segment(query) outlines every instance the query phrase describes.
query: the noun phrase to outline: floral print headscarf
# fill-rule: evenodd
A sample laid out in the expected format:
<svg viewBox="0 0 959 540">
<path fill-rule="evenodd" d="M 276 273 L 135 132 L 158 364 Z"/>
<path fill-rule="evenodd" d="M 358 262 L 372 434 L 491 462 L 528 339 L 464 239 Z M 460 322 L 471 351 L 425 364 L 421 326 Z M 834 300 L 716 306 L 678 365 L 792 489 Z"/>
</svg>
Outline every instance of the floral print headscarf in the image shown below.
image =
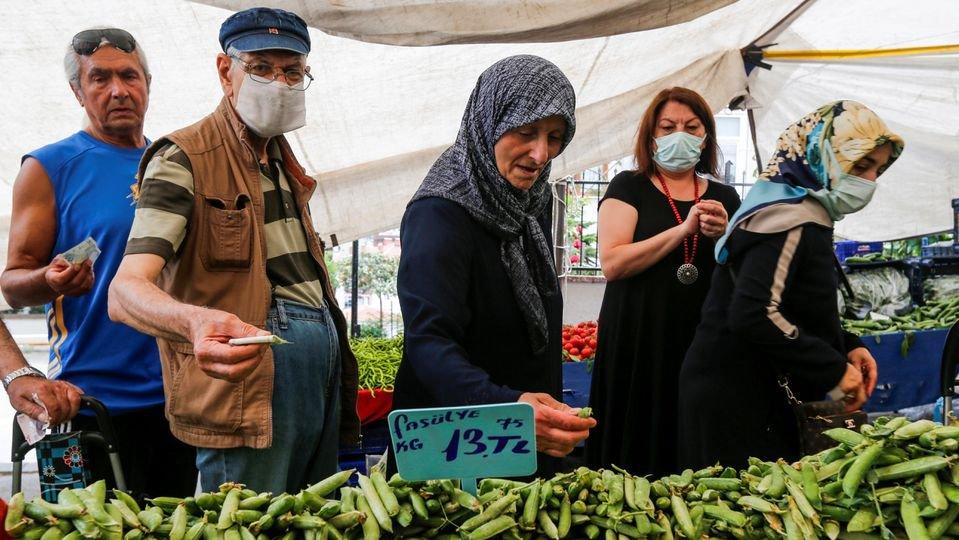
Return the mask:
<svg viewBox="0 0 959 540">
<path fill-rule="evenodd" d="M 826 104 L 794 123 L 781 134 L 777 142 L 776 151 L 743 202 L 740 208 L 730 220 L 726 233 L 716 244 L 715 253 L 718 262 L 724 263 L 727 256 L 725 242 L 738 225 L 764 208 L 781 203 L 799 203 L 812 194 L 829 190 L 842 173 L 848 173 L 856 162 L 877 148 L 887 143 L 892 143 L 892 153 L 887 168 L 898 158 L 905 146 L 902 138 L 888 129 L 884 122 L 869 108 L 855 101 L 843 100 Z"/>
</svg>

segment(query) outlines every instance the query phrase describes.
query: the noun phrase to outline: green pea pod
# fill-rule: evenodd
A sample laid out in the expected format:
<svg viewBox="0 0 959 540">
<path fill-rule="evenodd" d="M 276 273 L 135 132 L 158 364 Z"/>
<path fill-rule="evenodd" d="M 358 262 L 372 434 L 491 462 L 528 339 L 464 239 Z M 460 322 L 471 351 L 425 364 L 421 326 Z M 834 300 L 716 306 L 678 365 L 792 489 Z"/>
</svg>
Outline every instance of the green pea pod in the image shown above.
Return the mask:
<svg viewBox="0 0 959 540">
<path fill-rule="evenodd" d="M 947 509 L 949 504 L 943 492 L 938 478 L 936 473 L 932 472 L 924 475 L 922 484 L 923 490 L 926 494 L 930 504 L 935 510 L 943 511 Z"/>
<path fill-rule="evenodd" d="M 946 534 L 949 529 L 956 521 L 957 517 L 959 517 L 959 505 L 953 505 L 948 510 L 938 517 L 929 522 L 927 529 L 931 540 L 937 540 Z"/>
<path fill-rule="evenodd" d="M 730 491 L 742 489 L 742 483 L 740 479 L 736 478 L 703 478 L 698 480 L 698 485 L 703 486 L 707 489 L 713 489 L 719 491 Z"/>
<path fill-rule="evenodd" d="M 681 530 L 686 537 L 690 539 L 695 538 L 696 527 L 694 526 L 687 506 L 684 500 L 680 496 L 673 494 L 670 498 L 673 514 Z"/>
<path fill-rule="evenodd" d="M 381 472 L 374 470 L 369 477 L 372 484 L 378 496 L 389 516 L 396 516 L 400 510 L 398 500 Z"/>
<path fill-rule="evenodd" d="M 850 447 L 854 447 L 866 441 L 866 437 L 863 435 L 854 431 L 844 428 L 835 428 L 823 431 L 823 435 L 828 437 L 839 443 L 844 444 Z"/>
<path fill-rule="evenodd" d="M 134 528 L 127 531 L 123 536 L 124 540 L 140 540 L 145 536 L 142 530 L 138 528 Z M 75 540 L 79 540 L 82 537 L 77 530 L 70 534 L 76 534 Z M 63 540 L 73 540 L 69 534 Z"/>
<path fill-rule="evenodd" d="M 453 500 L 459 504 L 463 508 L 467 508 L 474 512 L 478 512 L 482 510 L 482 505 L 479 499 L 467 492 L 459 489 L 454 489 L 452 495 Z"/>
<path fill-rule="evenodd" d="M 919 514 L 919 508 L 911 494 L 907 493 L 901 504 L 900 511 L 902 522 L 908 536 L 909 540 L 931 540 L 930 535 L 922 519 Z"/>
<path fill-rule="evenodd" d="M 859 454 L 843 478 L 843 492 L 849 497 L 853 497 L 857 491 L 867 471 L 871 469 L 874 463 L 881 453 L 883 449 L 883 445 L 879 442 L 868 447 Z"/>
<path fill-rule="evenodd" d="M 803 463 L 801 471 L 802 478 L 803 492 L 813 508 L 821 509 L 822 503 L 820 489 L 814 468 L 810 463 Z"/>
<path fill-rule="evenodd" d="M 540 491 L 535 484 L 527 496 L 524 504 L 522 516 L 520 517 L 519 526 L 523 529 L 530 530 L 534 530 L 536 526 L 536 521 L 539 508 L 539 503 Z"/>
<path fill-rule="evenodd" d="M 364 512 L 356 510 L 354 511 L 340 514 L 329 519 L 328 523 L 339 530 L 344 531 L 358 525 L 362 525 L 367 520 L 367 516 Z"/>
<path fill-rule="evenodd" d="M 66 519 L 72 519 L 80 516 L 85 513 L 85 509 L 82 504 L 61 504 L 49 502 L 41 498 L 37 498 L 34 502 L 49 509 L 52 515 L 57 518 Z"/>
<path fill-rule="evenodd" d="M 479 514 L 465 521 L 460 527 L 460 529 L 468 532 L 474 530 L 498 517 L 519 500 L 519 495 L 514 492 L 510 492 L 509 494 L 493 502 Z"/>
<path fill-rule="evenodd" d="M 123 524 L 129 528 L 140 528 L 140 522 L 135 511 L 130 508 L 122 499 L 111 499 L 110 502 L 120 513 Z"/>
<path fill-rule="evenodd" d="M 54 526 L 50 526 L 52 527 L 47 528 L 45 532 L 41 535 L 40 540 L 62 540 L 63 536 L 62 530 Z"/>
<path fill-rule="evenodd" d="M 936 428 L 937 424 L 930 420 L 918 420 L 899 428 L 892 433 L 892 438 L 898 440 L 909 440 L 917 438 L 923 434 Z"/>
<path fill-rule="evenodd" d="M 914 459 L 901 463 L 880 468 L 874 470 L 877 481 L 882 482 L 886 481 L 912 478 L 920 476 L 928 472 L 934 472 L 940 470 L 949 466 L 955 457 L 946 458 L 939 456 L 928 456 Z"/>
<path fill-rule="evenodd" d="M 558 540 L 559 538 L 558 529 L 546 511 L 540 510 L 537 515 L 537 519 L 539 526 L 539 530 L 543 532 L 550 540 Z"/>
<path fill-rule="evenodd" d="M 259 535 L 263 531 L 269 530 L 273 525 L 275 523 L 275 519 L 271 515 L 267 514 L 263 514 L 258 520 L 250 525 L 250 530 L 252 534 Z"/>
<path fill-rule="evenodd" d="M 241 500 L 238 506 L 240 510 L 259 510 L 260 508 L 269 504 L 271 500 L 271 494 L 260 494 L 258 495 Z"/>
<path fill-rule="evenodd" d="M 205 523 L 202 534 L 204 540 L 220 540 L 218 532 L 214 524 L 210 523 Z"/>
<path fill-rule="evenodd" d="M 636 491 L 635 482 L 632 476 L 628 474 L 625 474 L 623 480 L 624 495 L 626 506 L 632 510 L 640 510 L 636 503 Z"/>
<path fill-rule="evenodd" d="M 50 529 L 46 526 L 40 525 L 33 525 L 25 530 L 22 537 L 23 540 L 39 540 Z"/>
<path fill-rule="evenodd" d="M 876 513 L 872 510 L 868 508 L 860 508 L 847 523 L 847 531 L 851 533 L 867 532 L 872 530 L 875 526 L 875 522 L 877 517 Z"/>
<path fill-rule="evenodd" d="M 307 488 L 307 491 L 320 496 L 325 497 L 332 493 L 348 481 L 351 476 L 355 473 L 355 469 L 348 469 L 337 473 Z"/>
<path fill-rule="evenodd" d="M 187 531 L 187 520 L 188 514 L 185 505 L 181 504 L 176 507 L 173 512 L 171 518 L 172 528 L 169 536 L 170 540 L 183 540 L 184 537 Z"/>
<path fill-rule="evenodd" d="M 841 528 L 839 524 L 835 521 L 831 520 L 827 520 L 823 525 L 823 529 L 827 537 L 831 540 L 836 540 L 841 532 Z"/>
<path fill-rule="evenodd" d="M 267 514 L 273 517 L 274 519 L 281 515 L 291 511 L 295 504 L 295 498 L 291 495 L 285 493 L 273 499 L 267 510 Z"/>
<path fill-rule="evenodd" d="M 105 480 L 101 479 L 91 484 L 85 488 L 85 491 L 92 495 L 95 499 L 97 501 L 102 505 L 106 503 L 106 484 Z"/>
<path fill-rule="evenodd" d="M 648 479 L 644 477 L 637 477 L 634 479 L 635 493 L 635 502 L 637 506 L 637 509 L 652 512 L 654 508 L 653 504 L 650 498 L 651 485 Z"/>
<path fill-rule="evenodd" d="M 772 513 L 777 514 L 782 513 L 778 507 L 772 503 L 764 499 L 752 496 L 741 496 L 736 503 L 745 508 L 764 513 Z"/>
<path fill-rule="evenodd" d="M 306 515 L 297 515 L 293 517 L 291 524 L 295 529 L 306 530 L 318 529 L 325 525 L 325 520 L 316 516 Z"/>
<path fill-rule="evenodd" d="M 382 530 L 392 533 L 392 523 L 388 512 L 379 498 L 377 492 L 370 479 L 364 475 L 358 475 L 358 483 L 368 505 L 372 512 L 373 516 Z"/>
<path fill-rule="evenodd" d="M 5 517 L 5 530 L 10 531 L 21 525 L 23 519 L 26 502 L 22 492 L 18 492 L 12 496 L 8 502 L 7 513 Z"/>
<path fill-rule="evenodd" d="M 85 538 L 98 538 L 101 536 L 101 532 L 95 520 L 89 514 L 85 514 L 77 518 L 70 520 L 70 521 L 74 528 Z"/>
<path fill-rule="evenodd" d="M 570 531 L 572 524 L 572 505 L 568 496 L 564 496 L 561 506 L 559 516 L 557 527 L 557 534 L 560 539 L 566 538 Z"/>
<path fill-rule="evenodd" d="M 223 532 L 223 536 L 224 540 L 242 540 L 239 530 L 238 526 L 233 525 L 227 529 Z"/>
<path fill-rule="evenodd" d="M 229 530 L 234 524 L 234 513 L 238 510 L 240 501 L 240 489 L 234 488 L 228 492 L 221 508 L 217 525 L 217 529 L 221 531 Z M 236 531 L 237 536 L 240 534 Z"/>
<path fill-rule="evenodd" d="M 25 502 L 24 507 L 23 514 L 32 519 L 40 525 L 56 525 L 57 521 L 49 508 L 33 502 Z"/>
<path fill-rule="evenodd" d="M 248 525 L 256 522 L 264 515 L 262 512 L 255 510 L 241 510 L 243 509 L 235 511 L 233 517 L 233 522 L 242 525 Z"/>
<path fill-rule="evenodd" d="M 195 501 L 200 508 L 204 510 L 212 510 L 216 509 L 219 503 L 214 495 L 210 493 L 201 493 L 196 496 Z"/>
<path fill-rule="evenodd" d="M 705 515 L 737 527 L 745 527 L 747 520 L 745 514 L 726 508 L 715 505 L 705 504 L 701 506 Z"/>
<path fill-rule="evenodd" d="M 465 536 L 465 540 L 487 540 L 503 533 L 508 530 L 516 527 L 516 522 L 510 516 L 501 515 L 478 527 Z"/>
</svg>

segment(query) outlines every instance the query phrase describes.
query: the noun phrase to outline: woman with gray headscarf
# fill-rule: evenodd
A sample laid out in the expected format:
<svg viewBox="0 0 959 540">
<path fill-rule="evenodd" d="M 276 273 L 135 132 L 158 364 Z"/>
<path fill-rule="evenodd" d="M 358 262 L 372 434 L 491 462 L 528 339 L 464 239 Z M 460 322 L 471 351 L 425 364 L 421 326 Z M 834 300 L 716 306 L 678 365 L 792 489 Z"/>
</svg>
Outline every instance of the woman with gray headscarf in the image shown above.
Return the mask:
<svg viewBox="0 0 959 540">
<path fill-rule="evenodd" d="M 401 226 L 402 252 L 397 283 L 405 330 L 404 354 L 396 380 L 394 402 L 396 408 L 457 406 L 524 401 L 535 407 L 538 451 L 556 457 L 564 456 L 587 437 L 594 420 L 578 418 L 561 400 L 561 324 L 562 302 L 551 252 L 549 164 L 569 143 L 575 131 L 575 96 L 569 81 L 556 65 L 536 56 L 522 55 L 501 60 L 480 75 L 467 105 L 455 143 L 438 158 L 407 208 Z"/>
</svg>

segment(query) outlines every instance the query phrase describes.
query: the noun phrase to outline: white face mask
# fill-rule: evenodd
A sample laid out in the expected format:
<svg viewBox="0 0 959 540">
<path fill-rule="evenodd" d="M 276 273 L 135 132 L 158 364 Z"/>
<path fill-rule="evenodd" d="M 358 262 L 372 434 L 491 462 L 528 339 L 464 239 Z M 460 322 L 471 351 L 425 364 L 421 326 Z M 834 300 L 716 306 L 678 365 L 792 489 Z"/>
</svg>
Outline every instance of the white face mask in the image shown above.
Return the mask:
<svg viewBox="0 0 959 540">
<path fill-rule="evenodd" d="M 815 198 L 826 208 L 833 220 L 839 221 L 844 216 L 862 210 L 871 200 L 875 192 L 877 185 L 875 181 L 870 181 L 849 173 L 842 172 L 838 161 L 827 142 L 822 151 L 829 153 L 831 166 L 836 178 L 828 190 L 824 189 L 810 194 Z"/>
<path fill-rule="evenodd" d="M 239 89 L 235 106 L 236 110 L 244 124 L 260 137 L 268 138 L 295 130 L 305 125 L 305 92 L 293 90 L 283 82 L 275 80 L 267 84 L 256 82 L 247 78 Z"/>
</svg>

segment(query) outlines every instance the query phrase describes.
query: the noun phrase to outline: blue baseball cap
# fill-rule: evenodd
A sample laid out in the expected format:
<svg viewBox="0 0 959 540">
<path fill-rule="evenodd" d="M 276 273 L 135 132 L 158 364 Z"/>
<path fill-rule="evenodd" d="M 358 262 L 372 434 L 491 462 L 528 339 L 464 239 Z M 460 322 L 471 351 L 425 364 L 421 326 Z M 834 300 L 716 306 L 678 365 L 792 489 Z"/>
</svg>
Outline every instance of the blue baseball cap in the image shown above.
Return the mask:
<svg viewBox="0 0 959 540">
<path fill-rule="evenodd" d="M 257 7 L 238 12 L 229 17 L 221 26 L 219 34 L 219 41 L 225 53 L 231 47 L 243 52 L 249 52 L 274 49 L 287 50 L 302 54 L 309 54 L 311 44 L 308 29 L 304 20 L 294 13 L 285 10 L 263 7 Z"/>
</svg>

